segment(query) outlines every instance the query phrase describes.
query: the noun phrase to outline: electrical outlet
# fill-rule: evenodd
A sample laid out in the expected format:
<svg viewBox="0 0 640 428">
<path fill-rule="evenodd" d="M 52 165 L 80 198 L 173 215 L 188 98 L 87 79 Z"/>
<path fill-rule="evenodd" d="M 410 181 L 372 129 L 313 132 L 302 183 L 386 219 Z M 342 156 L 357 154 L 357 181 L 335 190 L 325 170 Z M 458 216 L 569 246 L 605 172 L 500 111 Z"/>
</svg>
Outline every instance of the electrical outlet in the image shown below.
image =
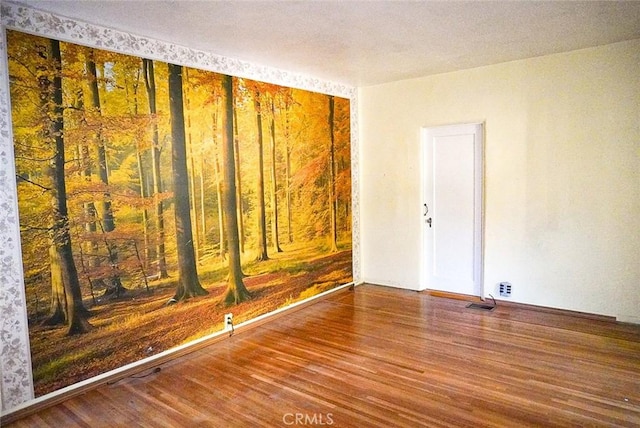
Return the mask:
<svg viewBox="0 0 640 428">
<path fill-rule="evenodd" d="M 227 313 L 229 314 L 225 314 L 224 319 L 224 330 L 231 330 L 231 329 L 233 325 L 233 314 L 231 313 Z"/>
</svg>

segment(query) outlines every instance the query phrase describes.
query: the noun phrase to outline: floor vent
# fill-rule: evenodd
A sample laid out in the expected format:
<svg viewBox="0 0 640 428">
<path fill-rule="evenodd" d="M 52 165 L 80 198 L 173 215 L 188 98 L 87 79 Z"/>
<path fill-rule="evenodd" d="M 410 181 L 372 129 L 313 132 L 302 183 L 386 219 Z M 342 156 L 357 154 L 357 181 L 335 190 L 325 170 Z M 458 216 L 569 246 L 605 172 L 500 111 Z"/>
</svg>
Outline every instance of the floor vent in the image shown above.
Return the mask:
<svg viewBox="0 0 640 428">
<path fill-rule="evenodd" d="M 495 306 L 487 304 L 479 303 L 471 303 L 466 306 L 466 308 L 482 310 L 488 311 L 492 311 L 495 307 Z"/>
<path fill-rule="evenodd" d="M 497 305 L 495 300 L 492 295 L 489 295 L 491 298 L 493 302 L 492 304 L 482 303 L 469 303 L 465 308 L 474 309 L 488 311 L 492 311 Z"/>
</svg>

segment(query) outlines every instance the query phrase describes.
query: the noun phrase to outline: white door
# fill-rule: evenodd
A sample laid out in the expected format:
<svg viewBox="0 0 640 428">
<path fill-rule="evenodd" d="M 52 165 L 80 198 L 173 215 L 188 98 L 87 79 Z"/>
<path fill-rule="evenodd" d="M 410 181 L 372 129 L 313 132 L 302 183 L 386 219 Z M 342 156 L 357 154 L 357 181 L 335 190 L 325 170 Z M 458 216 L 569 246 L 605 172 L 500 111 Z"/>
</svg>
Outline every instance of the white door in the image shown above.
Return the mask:
<svg viewBox="0 0 640 428">
<path fill-rule="evenodd" d="M 483 128 L 482 124 L 467 124 L 422 129 L 423 172 L 423 204 L 422 209 L 423 233 L 422 288 L 469 295 L 482 296 L 482 226 Z"/>
</svg>

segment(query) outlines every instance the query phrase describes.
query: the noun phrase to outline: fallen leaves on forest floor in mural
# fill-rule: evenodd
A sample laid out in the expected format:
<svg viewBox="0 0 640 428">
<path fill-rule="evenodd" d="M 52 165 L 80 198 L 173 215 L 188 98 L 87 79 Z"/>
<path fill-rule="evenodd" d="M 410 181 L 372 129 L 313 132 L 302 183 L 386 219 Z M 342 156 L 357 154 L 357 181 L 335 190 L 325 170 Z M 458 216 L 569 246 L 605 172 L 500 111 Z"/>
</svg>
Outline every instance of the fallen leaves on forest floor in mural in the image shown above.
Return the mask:
<svg viewBox="0 0 640 428">
<path fill-rule="evenodd" d="M 87 334 L 69 337 L 65 335 L 66 328 L 32 325 L 30 331 L 33 359 L 35 391 L 38 396 L 156 354 L 223 329 L 223 314 L 233 312 L 235 325 L 348 282 L 352 281 L 351 250 L 347 250 L 334 254 L 306 254 L 303 260 L 299 251 L 275 254 L 268 262 L 250 263 L 245 267 L 245 284 L 252 295 L 252 299 L 230 308 L 222 307 L 220 300 L 226 288 L 226 281 L 203 269 L 200 280 L 208 295 L 172 305 L 165 305 L 175 292 L 175 276 L 164 282 L 150 283 L 150 294 L 143 288 L 129 290 L 122 299 L 91 305 L 89 298 L 86 303 L 90 310 L 89 320 L 95 328 Z"/>
</svg>

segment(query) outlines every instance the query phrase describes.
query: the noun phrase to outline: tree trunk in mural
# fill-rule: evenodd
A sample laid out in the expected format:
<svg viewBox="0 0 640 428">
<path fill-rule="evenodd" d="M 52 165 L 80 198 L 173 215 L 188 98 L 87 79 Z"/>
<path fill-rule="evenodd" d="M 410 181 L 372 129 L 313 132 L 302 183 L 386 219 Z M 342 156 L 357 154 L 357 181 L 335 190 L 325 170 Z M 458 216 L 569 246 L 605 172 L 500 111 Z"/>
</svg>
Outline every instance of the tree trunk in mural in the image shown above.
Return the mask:
<svg viewBox="0 0 640 428">
<path fill-rule="evenodd" d="M 250 294 L 243 283 L 241 265 L 238 225 L 237 212 L 236 177 L 234 153 L 233 112 L 234 106 L 231 76 L 225 75 L 222 79 L 223 90 L 225 95 L 222 121 L 224 128 L 222 150 L 224 177 L 222 190 L 227 246 L 229 250 L 229 273 L 227 283 L 227 289 L 223 301 L 226 306 L 235 305 L 250 298 Z"/>
<path fill-rule="evenodd" d="M 144 245 L 144 261 L 143 265 L 146 272 L 149 267 L 150 253 L 149 224 L 148 216 L 148 211 L 145 206 L 142 211 L 142 221 Z M 143 158 L 143 154 L 138 144 L 137 146 L 136 155 L 140 192 L 140 196 L 145 202 L 149 196 L 145 177 L 144 165 Z"/>
<path fill-rule="evenodd" d="M 269 260 L 267 248 L 267 240 L 266 219 L 264 191 L 264 164 L 263 141 L 262 121 L 260 97 L 260 93 L 257 89 L 254 94 L 254 104 L 256 116 L 256 123 L 258 134 L 258 177 L 257 186 L 258 208 L 258 253 L 255 261 L 264 261 Z"/>
<path fill-rule="evenodd" d="M 152 252 L 150 243 L 149 228 L 149 211 L 146 204 L 150 194 L 149 177 L 145 165 L 149 164 L 145 161 L 146 147 L 143 141 L 139 140 L 132 143 L 136 145 L 136 156 L 138 177 L 138 181 L 140 189 L 139 193 L 144 205 L 141 213 L 143 230 L 143 251 L 144 257 L 141 265 L 146 282 L 146 279 Z M 139 102 L 138 91 L 140 84 L 140 77 L 142 70 L 139 66 L 136 70 L 135 80 L 133 84 L 133 109 L 132 113 L 133 117 L 139 117 Z"/>
<path fill-rule="evenodd" d="M 224 216 L 222 190 L 222 175 L 219 158 L 219 145 L 217 136 L 218 126 L 218 115 L 219 105 L 216 100 L 214 113 L 212 117 L 212 129 L 213 153 L 214 173 L 216 193 L 219 239 L 219 255 L 222 261 L 226 260 L 227 244 L 226 245 L 225 235 Z"/>
<path fill-rule="evenodd" d="M 164 210 L 163 203 L 160 197 L 163 191 L 161 178 L 160 159 L 161 152 L 160 148 L 158 127 L 156 115 L 157 114 L 156 101 L 156 90 L 153 60 L 143 59 L 144 79 L 149 102 L 149 113 L 154 116 L 152 124 L 152 147 L 151 149 L 152 161 L 153 190 L 155 210 L 155 220 L 158 237 L 157 235 L 156 255 L 158 262 L 158 274 L 160 278 L 168 278 L 166 263 L 165 248 L 164 216 Z"/>
<path fill-rule="evenodd" d="M 186 139 L 186 143 L 189 149 L 189 164 L 188 169 L 189 183 L 191 216 L 192 220 L 192 228 L 194 239 L 194 250 L 196 262 L 200 260 L 200 251 L 201 245 L 200 234 L 198 224 L 198 219 L 196 189 L 196 174 L 193 147 L 194 146 L 193 131 L 191 116 L 190 97 L 188 90 L 189 82 L 188 68 L 183 69 L 184 75 L 183 96 L 186 110 L 185 115 Z"/>
<path fill-rule="evenodd" d="M 92 180 L 92 162 L 87 144 L 83 141 L 78 150 L 79 164 L 79 168 L 80 174 L 89 184 Z M 97 220 L 97 213 L 94 201 L 83 203 L 83 208 L 85 219 L 85 231 L 92 236 L 96 234 L 97 228 L 96 224 Z M 100 263 L 98 256 L 98 244 L 92 239 L 87 241 L 85 247 L 90 255 L 88 263 L 90 267 L 97 267 Z M 75 104 L 75 108 L 79 111 L 85 111 L 84 98 L 84 94 L 82 90 L 77 91 L 77 98 Z M 80 122 L 87 127 L 86 111 Z"/>
<path fill-rule="evenodd" d="M 52 185 L 52 198 L 53 224 L 51 228 L 52 243 L 51 258 L 51 274 L 52 282 L 53 292 L 59 295 L 59 286 L 56 282 L 62 281 L 65 299 L 65 312 L 68 325 L 67 334 L 72 335 L 87 332 L 91 327 L 85 317 L 86 311 L 83 305 L 78 274 L 73 255 L 69 225 L 65 176 L 65 149 L 63 133 L 64 126 L 63 119 L 62 94 L 61 62 L 60 43 L 55 40 L 51 40 L 50 50 L 51 58 L 55 65 L 55 75 L 52 82 L 47 76 L 40 77 L 39 82 L 43 104 L 48 107 L 53 106 L 50 125 L 45 131 L 46 137 L 51 140 L 55 147 L 50 166 L 50 173 Z"/>
<path fill-rule="evenodd" d="M 200 204 L 200 225 L 202 232 L 201 241 L 201 245 L 206 248 L 207 239 L 206 234 L 206 213 L 205 204 L 206 200 L 205 193 L 205 173 L 206 169 L 205 162 L 205 156 L 201 154 L 200 159 L 200 178 L 199 182 L 200 190 L 199 194 Z"/>
<path fill-rule="evenodd" d="M 216 184 L 216 192 L 218 212 L 219 247 L 219 255 L 222 260 L 226 260 L 227 246 L 225 237 L 226 235 L 224 218 L 222 181 L 223 179 L 220 165 L 218 145 L 216 141 L 215 145 L 214 158 L 214 173 Z"/>
<path fill-rule="evenodd" d="M 187 166 L 182 88 L 182 67 L 177 65 L 169 64 L 169 90 L 172 140 L 172 161 L 174 188 L 175 222 L 179 275 L 177 289 L 173 299 L 180 301 L 200 295 L 209 294 L 200 284 L 197 273 L 192 233 L 190 212 L 189 189 Z"/>
<path fill-rule="evenodd" d="M 197 197 L 196 193 L 195 166 L 195 162 L 193 152 L 193 145 L 189 143 L 189 152 L 190 166 L 189 170 L 190 172 L 189 176 L 191 209 L 192 222 L 192 227 L 194 234 L 194 248 L 195 258 L 197 262 L 200 260 L 200 251 L 201 242 L 198 224 Z"/>
<path fill-rule="evenodd" d="M 236 177 L 237 211 L 239 235 L 240 250 L 243 254 L 245 250 L 245 244 L 244 225 L 242 207 L 242 183 L 240 165 L 239 134 L 238 129 L 237 108 L 234 103 L 233 114 L 234 138 L 234 153 Z M 235 96 L 234 101 L 235 103 Z"/>
<path fill-rule="evenodd" d="M 271 108 L 270 129 L 271 143 L 270 148 L 271 166 L 270 170 L 271 176 L 271 186 L 270 190 L 272 210 L 272 238 L 274 251 L 279 252 L 283 252 L 279 245 L 278 212 L 277 187 L 276 149 L 275 126 L 275 107 L 274 102 L 275 92 L 271 98 Z"/>
<path fill-rule="evenodd" d="M 287 227 L 288 243 L 294 243 L 292 224 L 292 194 L 291 189 L 292 185 L 291 180 L 291 151 L 292 151 L 290 139 L 291 135 L 290 130 L 289 112 L 290 104 L 290 99 L 288 95 L 285 102 L 285 126 L 284 130 L 285 146 L 285 197 L 287 216 L 286 214 L 287 222 Z"/>
<path fill-rule="evenodd" d="M 331 252 L 337 252 L 337 217 L 336 194 L 336 187 L 335 183 L 336 179 L 335 166 L 335 125 L 334 121 L 335 111 L 334 97 L 329 95 L 329 113 L 328 118 L 330 138 L 329 169 L 329 194 L 330 216 L 330 244 Z"/>
<path fill-rule="evenodd" d="M 50 271 L 51 292 L 50 307 L 49 315 L 42 324 L 51 326 L 66 323 L 66 296 L 62 274 L 62 270 L 60 266 L 60 260 L 54 244 L 52 244 L 49 249 Z"/>
<path fill-rule="evenodd" d="M 116 245 L 105 236 L 104 240 L 107 248 L 109 260 L 112 270 L 112 274 L 105 291 L 105 295 L 119 297 L 125 290 L 121 282 L 120 276 L 118 272 L 118 250 Z M 101 113 L 101 106 L 96 67 L 93 50 L 91 48 L 88 53 L 87 68 L 89 75 L 89 85 L 91 96 L 92 106 L 99 116 Z M 100 179 L 106 190 L 109 186 L 109 177 L 106 154 L 106 145 L 104 138 L 99 128 L 96 135 L 97 144 L 98 162 L 98 169 Z M 103 233 L 108 233 L 115 230 L 115 222 L 111 204 L 111 197 L 110 193 L 107 189 L 103 195 L 103 199 L 101 203 L 102 217 L 102 228 Z"/>
</svg>

